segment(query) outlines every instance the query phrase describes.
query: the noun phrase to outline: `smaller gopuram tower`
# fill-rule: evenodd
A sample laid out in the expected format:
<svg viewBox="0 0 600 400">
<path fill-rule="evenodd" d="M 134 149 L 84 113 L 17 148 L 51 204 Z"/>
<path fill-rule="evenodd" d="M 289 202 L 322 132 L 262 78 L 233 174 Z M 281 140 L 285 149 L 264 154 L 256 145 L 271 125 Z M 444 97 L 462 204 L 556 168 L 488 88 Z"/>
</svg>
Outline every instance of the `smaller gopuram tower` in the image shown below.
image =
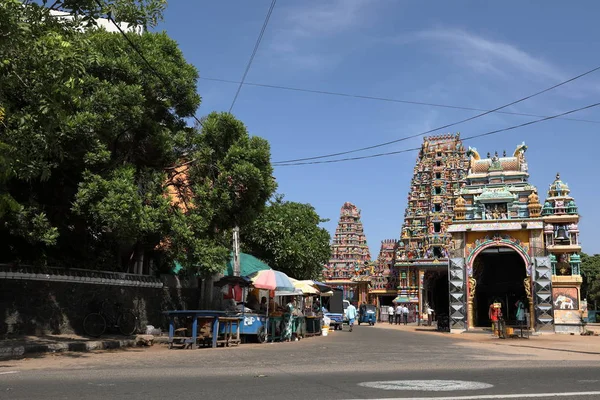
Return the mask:
<svg viewBox="0 0 600 400">
<path fill-rule="evenodd" d="M 327 284 L 343 289 L 345 299 L 357 302 L 366 302 L 368 297 L 368 290 L 370 275 L 369 264 L 371 260 L 370 252 L 364 232 L 360 211 L 354 204 L 347 202 L 341 208 L 339 221 L 331 244 L 332 256 L 328 263 L 324 268 L 323 275 Z"/>
<path fill-rule="evenodd" d="M 546 247 L 549 253 L 552 270 L 552 304 L 554 311 L 555 329 L 557 333 L 579 333 L 583 330 L 580 293 L 582 280 L 580 268 L 581 260 L 580 254 L 581 249 L 578 226 L 579 219 L 578 210 L 574 200 L 570 195 L 569 185 L 561 181 L 559 173 L 557 174 L 554 182 L 550 185 L 542 211 L 544 223 L 544 234 Z"/>
<path fill-rule="evenodd" d="M 372 297 L 376 297 L 376 305 L 379 307 L 383 305 L 391 305 L 393 299 L 397 296 L 398 278 L 398 272 L 394 266 L 395 253 L 397 249 L 398 241 L 393 239 L 386 239 L 381 242 L 380 252 L 371 275 L 371 289 L 369 293 Z"/>
</svg>

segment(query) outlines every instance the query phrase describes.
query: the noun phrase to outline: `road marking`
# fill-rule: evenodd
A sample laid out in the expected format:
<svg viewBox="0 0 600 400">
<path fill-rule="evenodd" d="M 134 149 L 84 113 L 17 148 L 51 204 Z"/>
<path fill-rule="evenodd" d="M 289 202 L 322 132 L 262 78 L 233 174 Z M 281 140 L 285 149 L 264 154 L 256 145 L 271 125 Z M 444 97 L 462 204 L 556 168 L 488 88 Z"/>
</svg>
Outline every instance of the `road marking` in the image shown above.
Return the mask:
<svg viewBox="0 0 600 400">
<path fill-rule="evenodd" d="M 387 381 L 365 382 L 357 384 L 360 386 L 377 389 L 386 390 L 424 391 L 448 391 L 471 390 L 489 389 L 494 386 L 491 384 L 480 382 L 453 380 L 396 380 L 394 381 Z"/>
<path fill-rule="evenodd" d="M 18 371 L 7 371 L 3 372 L 0 372 L 0 375 L 13 374 L 20 372 Z"/>
<path fill-rule="evenodd" d="M 422 397 L 400 398 L 370 398 L 370 400 L 471 400 L 494 399 L 512 399 L 535 398 L 564 397 L 568 398 L 582 396 L 596 396 L 600 395 L 600 391 L 595 391 L 593 392 L 575 392 L 553 393 L 541 393 L 519 394 L 508 394 L 486 395 L 459 396 L 445 397 Z"/>
</svg>

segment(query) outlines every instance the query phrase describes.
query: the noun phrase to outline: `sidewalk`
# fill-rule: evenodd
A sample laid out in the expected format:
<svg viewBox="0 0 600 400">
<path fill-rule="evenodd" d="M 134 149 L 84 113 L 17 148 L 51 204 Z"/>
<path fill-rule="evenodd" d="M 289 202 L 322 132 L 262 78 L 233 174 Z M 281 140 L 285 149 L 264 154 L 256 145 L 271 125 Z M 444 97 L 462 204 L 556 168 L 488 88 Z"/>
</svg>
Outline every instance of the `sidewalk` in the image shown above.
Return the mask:
<svg viewBox="0 0 600 400">
<path fill-rule="evenodd" d="M 116 336 L 107 336 L 100 338 L 90 338 L 74 335 L 49 335 L 40 337 L 32 336 L 27 336 L 11 339 L 0 340 L 0 360 L 18 359 L 28 357 L 33 357 L 45 353 L 68 352 L 83 352 L 97 350 L 103 350 L 142 346 L 150 346 L 160 340 L 150 335 L 139 335 L 130 337 Z"/>
<path fill-rule="evenodd" d="M 413 332 L 444 336 L 476 343 L 494 344 L 506 346 L 545 350 L 586 354 L 600 356 L 600 336 L 590 336 L 559 334 L 536 334 L 530 335 L 529 339 L 525 338 L 513 338 L 501 339 L 496 336 L 492 335 L 490 330 L 479 329 L 458 334 L 453 334 L 442 332 L 438 332 L 434 326 L 419 326 L 415 323 L 407 325 L 391 325 L 385 322 L 374 325 L 382 329 L 392 329 L 403 331 Z M 592 331 L 596 334 L 600 334 L 600 324 L 587 324 L 586 330 Z"/>
</svg>

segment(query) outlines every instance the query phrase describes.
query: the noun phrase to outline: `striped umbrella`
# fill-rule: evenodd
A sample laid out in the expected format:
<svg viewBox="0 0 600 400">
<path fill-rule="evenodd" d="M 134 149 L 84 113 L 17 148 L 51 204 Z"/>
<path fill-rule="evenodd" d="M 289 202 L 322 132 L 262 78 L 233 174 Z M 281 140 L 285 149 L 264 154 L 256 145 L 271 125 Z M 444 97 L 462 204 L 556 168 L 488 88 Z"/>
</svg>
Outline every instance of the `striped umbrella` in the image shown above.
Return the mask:
<svg viewBox="0 0 600 400">
<path fill-rule="evenodd" d="M 248 276 L 255 288 L 280 291 L 294 291 L 294 284 L 286 274 L 282 272 L 274 270 L 263 270 L 252 273 Z"/>
</svg>

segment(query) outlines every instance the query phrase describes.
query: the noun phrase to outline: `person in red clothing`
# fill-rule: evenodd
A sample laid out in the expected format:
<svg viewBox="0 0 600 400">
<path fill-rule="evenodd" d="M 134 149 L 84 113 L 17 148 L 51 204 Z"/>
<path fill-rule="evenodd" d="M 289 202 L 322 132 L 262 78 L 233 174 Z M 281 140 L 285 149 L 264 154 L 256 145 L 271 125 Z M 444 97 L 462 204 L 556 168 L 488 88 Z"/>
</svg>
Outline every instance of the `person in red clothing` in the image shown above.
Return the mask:
<svg viewBox="0 0 600 400">
<path fill-rule="evenodd" d="M 502 316 L 501 303 L 496 301 L 490 305 L 489 310 L 489 317 L 492 322 L 492 329 L 494 334 L 498 334 L 499 332 L 499 321 Z"/>
</svg>

